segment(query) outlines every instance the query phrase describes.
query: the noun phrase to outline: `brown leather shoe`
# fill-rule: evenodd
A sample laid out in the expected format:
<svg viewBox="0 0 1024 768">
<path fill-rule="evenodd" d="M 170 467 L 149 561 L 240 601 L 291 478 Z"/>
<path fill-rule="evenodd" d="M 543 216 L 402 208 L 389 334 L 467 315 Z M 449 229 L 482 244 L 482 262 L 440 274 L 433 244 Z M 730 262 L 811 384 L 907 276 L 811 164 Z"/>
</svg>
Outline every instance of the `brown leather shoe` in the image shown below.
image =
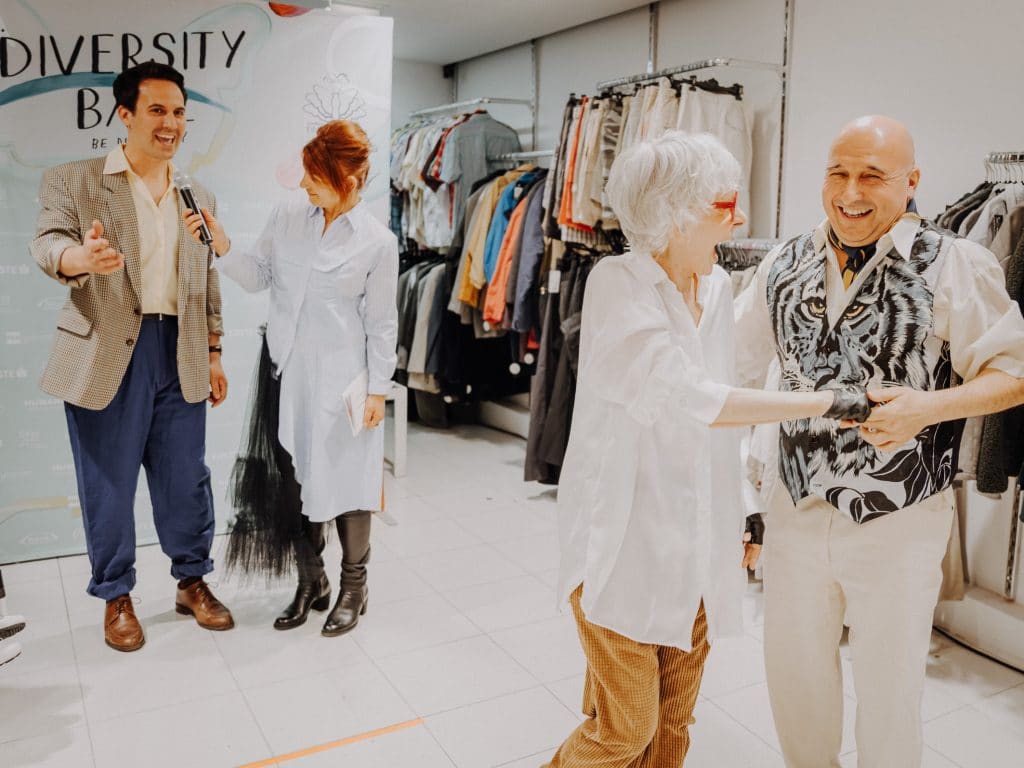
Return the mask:
<svg viewBox="0 0 1024 768">
<path fill-rule="evenodd" d="M 198 579 L 184 588 L 178 587 L 176 595 L 176 612 L 183 615 L 193 615 L 200 626 L 207 629 L 218 631 L 227 630 L 234 627 L 234 621 L 229 609 L 225 606 L 213 595 L 205 581 Z"/>
<path fill-rule="evenodd" d="M 118 651 L 129 652 L 137 650 L 144 645 L 145 639 L 143 631 L 134 611 L 130 595 L 126 594 L 107 602 L 105 611 L 104 632 L 106 645 Z"/>
</svg>

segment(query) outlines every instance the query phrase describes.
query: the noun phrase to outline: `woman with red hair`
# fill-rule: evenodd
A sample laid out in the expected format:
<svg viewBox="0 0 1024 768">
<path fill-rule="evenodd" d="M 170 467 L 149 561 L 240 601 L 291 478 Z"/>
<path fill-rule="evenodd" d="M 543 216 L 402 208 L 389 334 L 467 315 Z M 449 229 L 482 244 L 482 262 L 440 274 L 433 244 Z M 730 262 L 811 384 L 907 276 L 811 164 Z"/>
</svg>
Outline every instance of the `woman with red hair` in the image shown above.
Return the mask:
<svg viewBox="0 0 1024 768">
<path fill-rule="evenodd" d="M 367 573 L 371 512 L 381 508 L 383 476 L 383 434 L 380 428 L 396 362 L 398 249 L 396 239 L 386 226 L 371 215 L 360 195 L 369 173 L 370 145 L 364 130 L 353 121 L 337 120 L 323 125 L 303 150 L 304 174 L 301 185 L 308 199 L 285 202 L 274 209 L 259 239 L 251 249 L 233 247 L 219 222 L 205 209 L 202 213 L 212 234 L 216 268 L 250 292 L 270 290 L 270 304 L 261 360 L 254 380 L 248 442 L 233 472 L 233 501 L 237 512 L 227 553 L 227 563 L 280 576 L 294 560 L 299 574 L 295 597 L 273 624 L 279 630 L 303 625 L 311 609 L 323 611 L 330 605 L 331 590 L 322 559 L 328 523 L 335 522 L 343 549 L 340 595 L 321 632 L 329 637 L 353 630 L 367 606 Z M 343 396 L 346 391 L 366 394 L 363 413 L 351 413 L 346 408 L 362 399 Z M 196 237 L 201 216 L 186 212 L 186 224 Z"/>
</svg>

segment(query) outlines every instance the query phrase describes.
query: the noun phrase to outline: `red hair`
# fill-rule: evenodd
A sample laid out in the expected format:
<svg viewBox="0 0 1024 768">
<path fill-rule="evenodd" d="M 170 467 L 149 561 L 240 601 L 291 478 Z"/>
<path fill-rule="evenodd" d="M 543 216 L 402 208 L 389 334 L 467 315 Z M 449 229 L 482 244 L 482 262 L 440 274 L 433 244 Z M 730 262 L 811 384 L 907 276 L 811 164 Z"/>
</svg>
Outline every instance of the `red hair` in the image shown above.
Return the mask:
<svg viewBox="0 0 1024 768">
<path fill-rule="evenodd" d="M 330 186 L 343 198 L 354 192 L 349 181 L 349 176 L 358 179 L 356 189 L 360 189 L 366 181 L 369 170 L 370 143 L 366 133 L 357 123 L 346 120 L 335 120 L 326 123 L 319 128 L 315 136 L 303 148 L 303 167 L 309 175 L 317 180 Z"/>
</svg>

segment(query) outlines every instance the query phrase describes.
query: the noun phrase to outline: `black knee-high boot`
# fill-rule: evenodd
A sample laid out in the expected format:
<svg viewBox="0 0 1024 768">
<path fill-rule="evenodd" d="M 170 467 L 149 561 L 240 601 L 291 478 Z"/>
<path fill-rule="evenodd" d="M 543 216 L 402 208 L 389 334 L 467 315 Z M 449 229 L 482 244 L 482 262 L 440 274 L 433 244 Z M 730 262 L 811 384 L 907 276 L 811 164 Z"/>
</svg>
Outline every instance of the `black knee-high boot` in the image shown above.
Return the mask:
<svg viewBox="0 0 1024 768">
<path fill-rule="evenodd" d="M 353 511 L 335 518 L 343 550 L 341 584 L 337 601 L 327 619 L 322 631 L 324 636 L 334 636 L 343 634 L 353 629 L 357 625 L 360 616 L 366 612 L 368 602 L 367 573 L 366 565 L 370 555 L 370 542 L 371 513 L 367 511 Z"/>
<path fill-rule="evenodd" d="M 325 573 L 322 555 L 326 541 L 326 525 L 322 523 L 313 523 L 303 516 L 303 536 L 295 538 L 294 552 L 298 573 L 298 586 L 293 600 L 276 619 L 273 625 L 275 629 L 286 630 L 300 626 L 306 622 L 310 610 L 325 611 L 330 603 L 331 588 Z"/>
</svg>

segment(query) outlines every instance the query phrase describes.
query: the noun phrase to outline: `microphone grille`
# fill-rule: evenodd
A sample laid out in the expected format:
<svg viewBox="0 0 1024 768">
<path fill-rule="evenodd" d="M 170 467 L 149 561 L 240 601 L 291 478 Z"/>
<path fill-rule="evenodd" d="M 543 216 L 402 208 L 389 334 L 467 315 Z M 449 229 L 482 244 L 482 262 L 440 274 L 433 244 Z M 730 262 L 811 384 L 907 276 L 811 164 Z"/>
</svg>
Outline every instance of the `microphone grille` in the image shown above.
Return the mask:
<svg viewBox="0 0 1024 768">
<path fill-rule="evenodd" d="M 191 187 L 192 183 L 190 177 L 186 174 L 179 170 L 174 173 L 172 180 L 173 185 L 180 189 L 186 187 Z"/>
</svg>

